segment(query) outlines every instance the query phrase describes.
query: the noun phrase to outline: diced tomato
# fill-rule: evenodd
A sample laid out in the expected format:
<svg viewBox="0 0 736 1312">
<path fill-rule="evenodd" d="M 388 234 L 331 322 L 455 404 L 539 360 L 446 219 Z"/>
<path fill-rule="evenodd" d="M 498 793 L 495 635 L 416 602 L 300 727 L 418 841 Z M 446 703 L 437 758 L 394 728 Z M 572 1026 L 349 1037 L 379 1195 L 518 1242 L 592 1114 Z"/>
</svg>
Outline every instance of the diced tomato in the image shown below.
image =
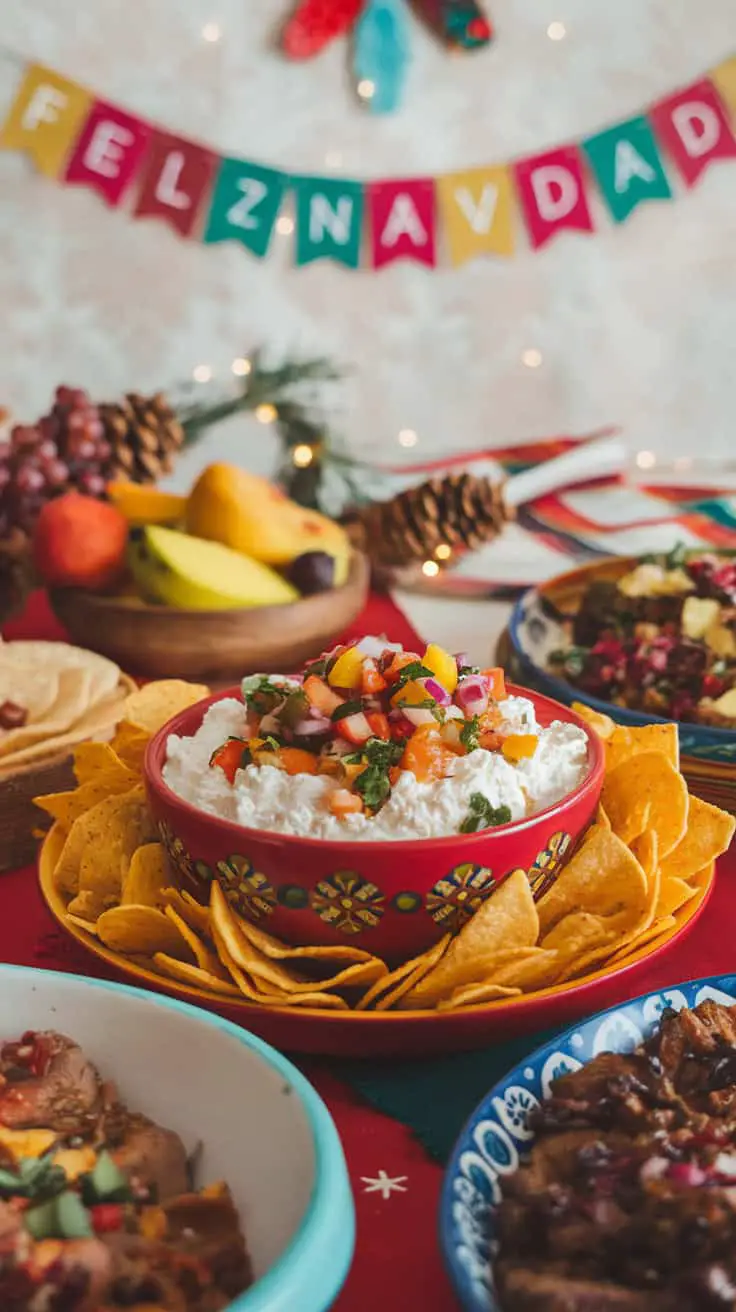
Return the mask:
<svg viewBox="0 0 736 1312">
<path fill-rule="evenodd" d="M 342 704 L 344 699 L 338 694 L 322 679 L 313 675 L 307 678 L 303 685 L 303 690 L 310 704 L 328 717 Z"/>
<path fill-rule="evenodd" d="M 335 729 L 337 734 L 348 742 L 355 745 L 361 745 L 368 741 L 373 735 L 368 719 L 361 711 L 352 715 L 346 716 L 335 722 Z"/>
<path fill-rule="evenodd" d="M 94 1231 L 98 1234 L 114 1232 L 122 1229 L 124 1216 L 122 1206 L 117 1203 L 102 1203 L 91 1206 L 90 1214 Z"/>
<path fill-rule="evenodd" d="M 229 783 L 233 784 L 237 770 L 241 768 L 244 753 L 247 745 L 243 739 L 235 738 L 230 738 L 212 753 L 209 762 L 210 768 L 217 767 L 221 768 Z"/>
<path fill-rule="evenodd" d="M 500 666 L 481 670 L 481 675 L 489 681 L 489 688 L 490 696 L 496 701 L 501 700 L 506 696 L 504 671 Z"/>
<path fill-rule="evenodd" d="M 308 751 L 293 747 L 281 747 L 277 753 L 282 767 L 288 774 L 295 775 L 303 773 L 312 774 L 317 774 L 317 757 Z"/>
<path fill-rule="evenodd" d="M 367 658 L 363 661 L 361 690 L 364 695 L 374 695 L 383 691 L 387 686 L 386 680 L 379 671 L 375 660 L 371 658 Z"/>
<path fill-rule="evenodd" d="M 407 665 L 420 662 L 420 658 L 416 653 L 404 652 L 398 652 L 393 655 L 391 662 L 385 670 L 383 675 L 388 683 L 396 682 L 403 668 Z"/>
<path fill-rule="evenodd" d="M 366 714 L 366 718 L 371 729 L 374 737 L 387 741 L 391 739 L 391 727 L 386 715 L 379 712 Z"/>
<path fill-rule="evenodd" d="M 353 813 L 359 813 L 363 811 L 363 802 L 361 796 L 346 789 L 337 789 L 330 796 L 328 805 L 331 812 L 338 817 Z"/>
</svg>

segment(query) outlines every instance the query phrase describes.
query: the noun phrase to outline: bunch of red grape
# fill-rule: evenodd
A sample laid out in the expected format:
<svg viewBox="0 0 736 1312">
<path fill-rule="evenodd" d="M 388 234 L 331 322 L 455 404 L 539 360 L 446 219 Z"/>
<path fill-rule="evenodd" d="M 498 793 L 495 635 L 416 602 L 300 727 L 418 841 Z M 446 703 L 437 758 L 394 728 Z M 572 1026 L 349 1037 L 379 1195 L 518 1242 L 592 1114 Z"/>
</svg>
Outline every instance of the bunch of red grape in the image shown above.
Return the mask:
<svg viewBox="0 0 736 1312">
<path fill-rule="evenodd" d="M 56 389 L 54 407 L 34 425 L 17 425 L 11 429 L 9 441 L 0 441 L 0 537 L 5 537 L 15 528 L 30 534 L 41 508 L 47 500 L 73 488 L 90 496 L 103 496 L 107 484 L 106 471 L 112 452 L 98 410 L 84 390 L 61 386 Z"/>
</svg>

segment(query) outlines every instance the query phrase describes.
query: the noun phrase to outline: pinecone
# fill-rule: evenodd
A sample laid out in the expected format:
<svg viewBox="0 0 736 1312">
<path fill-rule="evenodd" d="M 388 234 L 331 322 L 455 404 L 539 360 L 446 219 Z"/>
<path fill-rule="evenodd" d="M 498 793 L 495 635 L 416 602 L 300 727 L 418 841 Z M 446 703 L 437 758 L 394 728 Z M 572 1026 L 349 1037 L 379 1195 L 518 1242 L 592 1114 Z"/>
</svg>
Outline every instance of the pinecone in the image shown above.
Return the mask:
<svg viewBox="0 0 736 1312">
<path fill-rule="evenodd" d="M 175 456 L 184 443 L 184 430 L 162 392 L 149 397 L 131 392 L 120 403 L 107 403 L 99 405 L 99 412 L 104 428 L 104 434 L 111 447 L 110 477 L 141 483 L 154 482 L 173 469 Z"/>
<path fill-rule="evenodd" d="M 365 550 L 377 569 L 397 568 L 437 558 L 437 548 L 447 545 L 453 556 L 459 551 L 473 550 L 497 536 L 514 514 L 505 504 L 501 485 L 468 473 L 433 478 L 386 501 L 374 503 L 349 517 L 346 526 L 355 543 Z"/>
</svg>

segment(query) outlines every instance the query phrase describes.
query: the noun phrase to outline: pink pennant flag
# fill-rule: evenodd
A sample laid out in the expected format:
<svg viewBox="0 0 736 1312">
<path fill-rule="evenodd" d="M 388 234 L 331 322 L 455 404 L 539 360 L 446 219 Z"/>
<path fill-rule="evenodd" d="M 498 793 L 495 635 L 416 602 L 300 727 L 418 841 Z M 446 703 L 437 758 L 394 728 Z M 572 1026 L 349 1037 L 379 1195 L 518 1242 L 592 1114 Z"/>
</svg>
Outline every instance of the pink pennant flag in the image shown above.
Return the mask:
<svg viewBox="0 0 736 1312">
<path fill-rule="evenodd" d="M 561 230 L 593 231 L 593 224 L 585 193 L 582 158 L 577 146 L 569 145 L 534 157 L 521 160 L 513 166 L 517 186 L 532 246 L 537 249 L 542 246 Z"/>
<path fill-rule="evenodd" d="M 110 206 L 117 206 L 133 180 L 141 163 L 148 144 L 150 129 L 144 122 L 112 105 L 98 101 L 92 106 L 89 116 L 67 165 L 64 180 L 69 183 L 85 185 L 98 192 Z"/>
<path fill-rule="evenodd" d="M 687 89 L 656 104 L 648 114 L 660 142 L 680 171 L 687 186 L 691 187 L 712 161 L 736 156 L 736 141 L 724 106 L 713 83 L 708 79 L 704 79 Z"/>
<path fill-rule="evenodd" d="M 393 180 L 370 184 L 367 191 L 371 221 L 373 266 L 377 269 L 401 259 L 408 259 L 433 267 L 436 262 L 436 215 L 434 179 L 413 179 L 402 181 Z"/>
</svg>

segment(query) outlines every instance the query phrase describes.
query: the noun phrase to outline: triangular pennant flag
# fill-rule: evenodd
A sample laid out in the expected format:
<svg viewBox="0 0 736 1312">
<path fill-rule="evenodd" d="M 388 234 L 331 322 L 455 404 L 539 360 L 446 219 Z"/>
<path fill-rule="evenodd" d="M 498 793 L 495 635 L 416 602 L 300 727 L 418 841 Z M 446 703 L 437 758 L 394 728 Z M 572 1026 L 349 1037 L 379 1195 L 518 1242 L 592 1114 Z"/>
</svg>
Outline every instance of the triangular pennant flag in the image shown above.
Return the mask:
<svg viewBox="0 0 736 1312">
<path fill-rule="evenodd" d="M 93 98 L 86 90 L 56 73 L 39 65 L 32 65 L 28 69 L 0 133 L 0 148 L 25 151 L 32 157 L 38 169 L 47 176 L 57 178 L 88 115 Z"/>
<path fill-rule="evenodd" d="M 615 223 L 622 223 L 637 206 L 647 200 L 671 198 L 672 194 L 649 123 L 644 117 L 636 117 L 583 141 L 583 147 Z"/>
</svg>

